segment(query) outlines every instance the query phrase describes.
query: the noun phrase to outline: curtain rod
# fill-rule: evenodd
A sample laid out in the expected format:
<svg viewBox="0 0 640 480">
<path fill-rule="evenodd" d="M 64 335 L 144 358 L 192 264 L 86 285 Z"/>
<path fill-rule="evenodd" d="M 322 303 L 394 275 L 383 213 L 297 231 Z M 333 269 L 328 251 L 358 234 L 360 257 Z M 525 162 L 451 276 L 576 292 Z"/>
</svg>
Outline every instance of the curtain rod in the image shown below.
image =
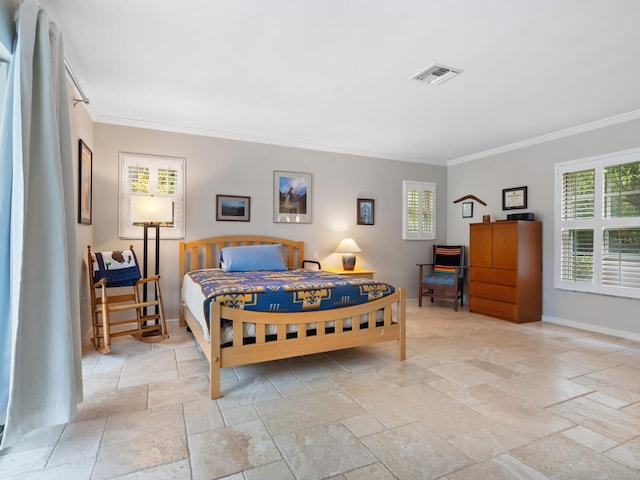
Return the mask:
<svg viewBox="0 0 640 480">
<path fill-rule="evenodd" d="M 74 103 L 74 106 L 81 102 L 87 104 L 91 103 L 88 97 L 87 97 L 79 83 L 72 69 L 68 60 L 65 55 L 64 62 L 65 69 L 70 79 L 81 98 L 76 98 L 75 95 L 73 99 Z"/>
</svg>

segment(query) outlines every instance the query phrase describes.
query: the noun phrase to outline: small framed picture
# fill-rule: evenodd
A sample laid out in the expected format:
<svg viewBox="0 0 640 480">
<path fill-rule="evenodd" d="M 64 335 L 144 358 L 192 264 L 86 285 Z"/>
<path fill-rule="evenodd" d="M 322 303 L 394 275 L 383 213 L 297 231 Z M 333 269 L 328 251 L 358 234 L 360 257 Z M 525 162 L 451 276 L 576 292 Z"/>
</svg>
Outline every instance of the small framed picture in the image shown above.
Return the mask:
<svg viewBox="0 0 640 480">
<path fill-rule="evenodd" d="M 462 218 L 472 218 L 473 216 L 473 202 L 463 202 L 462 205 Z"/>
<path fill-rule="evenodd" d="M 502 191 L 502 210 L 523 209 L 527 208 L 527 186 L 523 186 L 519 187 L 504 189 Z"/>
<path fill-rule="evenodd" d="M 311 208 L 312 186 L 311 182 L 312 178 L 310 173 L 289 172 L 281 171 L 274 171 L 274 217 L 273 221 L 276 223 L 311 223 Z"/>
<path fill-rule="evenodd" d="M 83 140 L 79 139 L 79 146 L 78 191 L 78 223 L 83 224 L 91 225 L 92 221 L 92 152 Z"/>
<path fill-rule="evenodd" d="M 250 222 L 250 197 L 246 196 L 224 195 L 216 195 L 216 221 L 235 221 Z"/>
<path fill-rule="evenodd" d="M 357 225 L 374 225 L 374 199 L 357 199 Z"/>
</svg>

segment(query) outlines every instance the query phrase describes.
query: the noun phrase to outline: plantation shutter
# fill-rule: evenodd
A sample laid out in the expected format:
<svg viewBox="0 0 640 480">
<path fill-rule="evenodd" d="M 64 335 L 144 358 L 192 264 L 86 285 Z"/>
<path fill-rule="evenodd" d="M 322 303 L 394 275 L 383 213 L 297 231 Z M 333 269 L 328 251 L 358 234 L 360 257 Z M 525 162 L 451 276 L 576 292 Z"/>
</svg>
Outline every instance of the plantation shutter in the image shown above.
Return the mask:
<svg viewBox="0 0 640 480">
<path fill-rule="evenodd" d="M 566 228 L 562 229 L 561 248 L 561 280 L 585 283 L 594 283 L 594 252 L 593 229 L 584 229 L 593 226 L 591 222 L 583 223 L 582 228 Z M 594 219 L 595 205 L 595 169 L 567 172 L 562 175 L 562 197 L 561 217 L 563 221 L 570 222 L 576 220 L 583 220 Z"/>
<path fill-rule="evenodd" d="M 594 253 L 593 230 L 566 229 L 562 231 L 561 262 L 561 277 L 563 281 L 571 281 L 585 283 L 593 283 L 594 279 Z"/>
<path fill-rule="evenodd" d="M 602 283 L 605 285 L 640 289 L 640 228 L 609 228 L 618 218 L 621 223 L 628 219 L 640 217 L 640 162 L 609 165 L 604 168 L 603 181 L 603 215 L 604 219 L 602 267 Z"/>
<path fill-rule="evenodd" d="M 556 168 L 556 197 L 560 202 L 556 220 L 556 254 L 555 287 L 560 288 L 640 299 L 640 148 L 623 152 L 558 164 Z"/>
<path fill-rule="evenodd" d="M 572 220 L 584 218 L 594 218 L 595 203 L 595 169 L 590 169 L 581 171 L 564 173 L 562 187 L 562 220 Z"/>
<path fill-rule="evenodd" d="M 435 197 L 436 185 L 433 183 L 425 182 L 403 181 L 403 239 L 410 240 L 432 240 L 436 238 L 435 203 Z"/>
<path fill-rule="evenodd" d="M 634 229 L 604 229 L 602 265 L 602 285 L 635 288 L 640 289 L 640 228 Z"/>
<path fill-rule="evenodd" d="M 171 199 L 173 206 L 173 221 L 161 224 L 160 237 L 167 239 L 179 239 L 184 237 L 184 159 L 169 157 L 158 157 L 136 154 L 120 153 L 120 214 L 119 237 L 124 238 L 142 238 L 143 230 L 139 225 L 134 224 L 131 218 L 131 199 L 136 196 L 145 196 L 152 195 Z"/>
</svg>

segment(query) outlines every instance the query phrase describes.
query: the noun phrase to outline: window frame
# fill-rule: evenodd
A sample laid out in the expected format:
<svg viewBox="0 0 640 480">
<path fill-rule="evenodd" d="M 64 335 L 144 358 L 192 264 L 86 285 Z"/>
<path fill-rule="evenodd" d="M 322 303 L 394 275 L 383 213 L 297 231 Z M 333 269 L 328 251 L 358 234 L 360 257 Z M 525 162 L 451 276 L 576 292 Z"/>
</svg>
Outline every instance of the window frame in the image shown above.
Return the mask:
<svg viewBox="0 0 640 480">
<path fill-rule="evenodd" d="M 555 165 L 555 196 L 554 203 L 555 207 L 554 238 L 554 288 L 558 289 L 615 296 L 629 298 L 640 298 L 640 288 L 610 285 L 604 284 L 603 275 L 603 259 L 608 255 L 604 251 L 604 234 L 606 230 L 625 229 L 640 229 L 640 216 L 630 217 L 605 217 L 604 208 L 605 187 L 604 182 L 604 171 L 607 167 L 624 164 L 640 162 L 640 148 L 634 149 L 559 163 Z M 593 282 L 583 282 L 562 279 L 562 240 L 563 230 L 587 230 L 593 232 Z M 594 169 L 594 213 L 593 218 L 577 218 L 563 221 L 563 177 L 565 173 L 577 172 Z"/>
<path fill-rule="evenodd" d="M 119 237 L 123 239 L 142 239 L 144 230 L 140 225 L 133 225 L 131 218 L 131 198 L 136 195 L 128 189 L 128 167 L 135 165 L 144 165 L 150 169 L 151 195 L 158 195 L 170 197 L 174 204 L 174 226 L 161 225 L 160 235 L 161 239 L 183 239 L 185 235 L 185 158 L 156 155 L 141 154 L 126 152 L 119 152 Z M 152 188 L 157 185 L 158 171 L 162 169 L 174 169 L 178 172 L 175 184 L 176 190 L 173 195 L 163 195 Z M 149 233 L 151 238 L 155 238 L 155 231 L 150 228 Z"/>
<path fill-rule="evenodd" d="M 402 230 L 402 238 L 405 240 L 436 240 L 436 183 L 430 182 L 407 180 L 403 180 L 403 212 L 402 219 L 403 223 Z M 408 194 L 417 190 L 420 193 L 419 198 L 418 213 L 418 232 L 409 231 L 409 207 Z M 422 193 L 429 191 L 431 194 L 431 206 L 430 213 L 432 220 L 432 230 L 427 230 L 423 231 L 421 227 L 424 209 L 422 202 Z"/>
</svg>

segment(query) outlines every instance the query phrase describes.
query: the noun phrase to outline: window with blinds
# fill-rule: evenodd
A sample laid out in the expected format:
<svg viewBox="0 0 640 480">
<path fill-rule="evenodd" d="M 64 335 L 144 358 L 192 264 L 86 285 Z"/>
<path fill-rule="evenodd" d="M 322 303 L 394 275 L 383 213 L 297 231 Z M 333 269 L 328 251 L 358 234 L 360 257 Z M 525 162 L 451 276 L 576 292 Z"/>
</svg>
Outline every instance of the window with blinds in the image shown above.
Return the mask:
<svg viewBox="0 0 640 480">
<path fill-rule="evenodd" d="M 603 236 L 602 275 L 602 281 L 603 285 L 640 289 L 640 228 L 633 228 L 629 229 L 604 229 Z"/>
<path fill-rule="evenodd" d="M 152 195 L 171 199 L 173 206 L 173 221 L 161 223 L 161 238 L 174 239 L 184 238 L 184 225 L 185 221 L 184 210 L 184 158 L 160 157 L 138 154 L 120 153 L 120 208 L 119 237 L 124 238 L 142 238 L 143 230 L 140 225 L 134 223 L 131 217 L 131 206 L 133 197 Z"/>
<path fill-rule="evenodd" d="M 408 181 L 404 180 L 403 185 L 403 239 L 408 240 L 432 240 L 436 238 L 435 205 L 435 201 L 436 187 L 435 183 Z"/>
<path fill-rule="evenodd" d="M 590 169 L 576 172 L 568 172 L 563 174 L 562 193 L 562 219 L 567 220 L 583 218 L 593 218 L 594 214 L 595 186 L 595 169 Z"/>
<path fill-rule="evenodd" d="M 559 164 L 556 168 L 556 197 L 560 202 L 556 220 L 556 258 L 555 287 L 560 288 L 635 298 L 640 298 L 640 148 L 604 156 Z"/>
</svg>

